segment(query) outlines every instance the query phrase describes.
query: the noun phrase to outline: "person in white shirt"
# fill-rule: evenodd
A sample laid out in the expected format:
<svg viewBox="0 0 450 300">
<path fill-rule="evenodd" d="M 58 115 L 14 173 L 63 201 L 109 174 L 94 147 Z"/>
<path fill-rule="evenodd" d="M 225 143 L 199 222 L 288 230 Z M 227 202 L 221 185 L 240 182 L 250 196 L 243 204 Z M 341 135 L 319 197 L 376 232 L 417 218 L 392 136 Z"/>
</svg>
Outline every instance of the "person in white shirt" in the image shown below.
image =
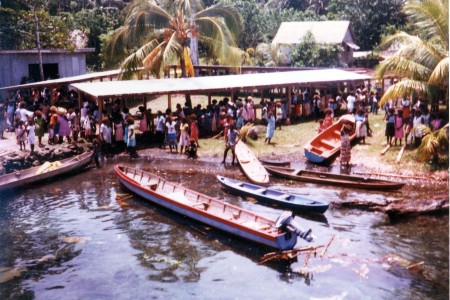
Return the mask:
<svg viewBox="0 0 450 300">
<path fill-rule="evenodd" d="M 356 100 L 355 95 L 353 91 L 351 91 L 349 96 L 347 97 L 346 102 L 347 100 L 347 105 L 348 113 L 352 114 L 354 110 L 355 106 L 355 104 Z"/>
</svg>

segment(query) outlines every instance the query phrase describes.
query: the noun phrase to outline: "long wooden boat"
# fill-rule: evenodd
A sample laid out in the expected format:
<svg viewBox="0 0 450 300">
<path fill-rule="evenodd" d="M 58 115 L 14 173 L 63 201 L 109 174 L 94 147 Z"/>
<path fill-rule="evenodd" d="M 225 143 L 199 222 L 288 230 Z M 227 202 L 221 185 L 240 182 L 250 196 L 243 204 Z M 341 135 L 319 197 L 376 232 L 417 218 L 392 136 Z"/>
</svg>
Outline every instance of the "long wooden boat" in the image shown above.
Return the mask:
<svg viewBox="0 0 450 300">
<path fill-rule="evenodd" d="M 306 158 L 310 161 L 314 163 L 321 163 L 329 159 L 338 152 L 340 151 L 341 143 L 341 129 L 344 123 L 355 125 L 355 120 L 354 116 L 348 114 L 342 116 L 338 121 L 316 136 L 310 141 L 304 145 L 304 151 Z M 353 140 L 356 136 L 355 132 L 350 136 L 350 140 Z"/>
<path fill-rule="evenodd" d="M 59 161 L 61 162 L 50 163 L 46 163 L 40 166 L 34 167 L 0 176 L 0 190 L 5 190 L 20 187 L 43 180 L 63 175 L 67 173 L 79 170 L 87 166 L 91 161 L 92 151 L 88 151 L 76 156 Z"/>
<path fill-rule="evenodd" d="M 264 202 L 295 210 L 296 211 L 318 213 L 324 213 L 328 208 L 330 204 L 305 198 L 299 195 L 285 193 L 283 192 L 253 184 L 240 181 L 217 175 L 216 177 L 222 185 L 232 190 L 244 195 L 253 197 Z"/>
<path fill-rule="evenodd" d="M 297 235 L 309 241 L 310 241 L 310 231 L 305 231 L 297 226 L 297 230 L 293 230 L 292 220 L 286 220 L 286 215 L 276 221 L 271 220 L 239 207 L 235 206 L 168 181 L 151 173 L 134 168 L 118 165 L 114 169 L 118 178 L 119 182 L 132 192 L 158 205 L 185 216 L 213 227 L 259 244 L 282 250 L 292 249 L 297 242 Z"/>
<path fill-rule="evenodd" d="M 258 159 L 254 154 L 247 146 L 244 142 L 238 141 L 235 147 L 235 153 L 238 161 L 245 175 L 248 179 L 250 181 L 257 184 L 268 183 L 269 181 L 269 175 L 264 166 L 260 163 Z"/>
<path fill-rule="evenodd" d="M 278 167 L 266 167 L 269 173 L 275 176 L 282 178 L 291 179 L 299 181 L 339 186 L 364 189 L 383 190 L 394 190 L 401 189 L 405 183 L 401 183 L 371 178 L 359 176 L 338 174 L 298 169 Z"/>
</svg>

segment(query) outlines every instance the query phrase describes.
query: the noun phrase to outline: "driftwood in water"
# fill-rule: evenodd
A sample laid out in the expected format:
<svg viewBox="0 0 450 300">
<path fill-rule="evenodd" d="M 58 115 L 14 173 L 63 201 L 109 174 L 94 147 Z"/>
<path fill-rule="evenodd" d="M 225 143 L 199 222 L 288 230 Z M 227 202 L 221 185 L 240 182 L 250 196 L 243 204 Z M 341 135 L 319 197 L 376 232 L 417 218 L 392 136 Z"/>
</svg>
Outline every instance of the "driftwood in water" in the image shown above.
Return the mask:
<svg viewBox="0 0 450 300">
<path fill-rule="evenodd" d="M 315 246 L 306 247 L 298 249 L 289 250 L 278 252 L 271 252 L 266 254 L 261 257 L 259 263 L 262 264 L 269 261 L 276 260 L 291 260 L 297 257 L 300 253 L 305 252 L 308 254 L 310 253 L 314 253 L 320 248 L 324 247 L 324 245 L 320 245 L 320 246 L 313 247 Z"/>
<path fill-rule="evenodd" d="M 439 213 L 449 213 L 449 201 L 448 196 L 442 195 L 435 198 L 422 200 L 406 201 L 405 200 L 394 202 L 385 207 L 383 210 L 386 213 L 391 217 L 396 216 L 406 216 L 426 214 Z"/>
</svg>

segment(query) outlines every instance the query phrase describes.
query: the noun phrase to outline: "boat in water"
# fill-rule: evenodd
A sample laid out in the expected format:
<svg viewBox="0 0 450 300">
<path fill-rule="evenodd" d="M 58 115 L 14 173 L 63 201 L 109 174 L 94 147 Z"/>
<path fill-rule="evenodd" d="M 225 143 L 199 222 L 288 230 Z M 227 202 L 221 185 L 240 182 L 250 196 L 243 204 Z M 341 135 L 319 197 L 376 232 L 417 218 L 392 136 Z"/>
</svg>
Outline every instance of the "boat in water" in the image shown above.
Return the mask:
<svg viewBox="0 0 450 300">
<path fill-rule="evenodd" d="M 269 173 L 279 178 L 290 179 L 305 182 L 339 186 L 353 188 L 379 190 L 396 190 L 401 189 L 405 184 L 400 182 L 395 182 L 367 177 L 339 174 L 323 172 L 288 168 L 267 166 L 266 168 Z"/>
<path fill-rule="evenodd" d="M 8 189 L 23 187 L 46 179 L 53 178 L 64 175 L 68 173 L 80 170 L 90 164 L 92 155 L 92 151 L 88 151 L 76 156 L 55 162 L 47 162 L 40 166 L 29 168 L 0 176 L 0 191 Z"/>
<path fill-rule="evenodd" d="M 322 163 L 328 160 L 333 156 L 340 151 L 341 143 L 341 129 L 344 124 L 351 124 L 354 129 L 355 124 L 355 120 L 354 116 L 348 114 L 342 116 L 337 122 L 332 125 L 316 136 L 310 141 L 304 145 L 304 151 L 306 158 L 310 161 L 314 163 Z M 350 141 L 356 137 L 356 133 L 354 130 L 353 133 L 350 137 Z"/>
<path fill-rule="evenodd" d="M 319 213 L 323 214 L 329 207 L 328 203 L 308 199 L 298 195 L 287 193 L 269 188 L 267 188 L 257 185 L 236 180 L 221 176 L 218 175 L 217 178 L 222 185 L 242 195 L 249 196 L 264 202 L 287 208 L 304 213 Z"/>
<path fill-rule="evenodd" d="M 290 250 L 297 244 L 297 236 L 308 241 L 312 241 L 311 230 L 305 231 L 295 221 L 291 212 L 285 212 L 275 221 L 241 208 L 189 189 L 180 185 L 166 180 L 149 172 L 117 164 L 114 169 L 120 183 L 135 194 L 154 203 L 179 214 L 250 241 L 280 250 Z"/>
<path fill-rule="evenodd" d="M 236 157 L 244 173 L 248 180 L 254 183 L 258 184 L 269 183 L 269 175 L 265 168 L 254 154 L 243 141 L 238 141 L 235 147 L 235 151 Z"/>
</svg>

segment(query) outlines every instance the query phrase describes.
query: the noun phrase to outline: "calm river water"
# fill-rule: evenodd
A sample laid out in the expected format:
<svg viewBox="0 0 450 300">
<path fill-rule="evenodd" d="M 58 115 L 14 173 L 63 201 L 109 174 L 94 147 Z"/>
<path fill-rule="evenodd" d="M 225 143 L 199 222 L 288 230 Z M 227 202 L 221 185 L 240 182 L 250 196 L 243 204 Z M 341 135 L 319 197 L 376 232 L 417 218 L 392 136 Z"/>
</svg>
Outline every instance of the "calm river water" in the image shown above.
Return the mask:
<svg viewBox="0 0 450 300">
<path fill-rule="evenodd" d="M 304 268 L 305 255 L 300 256 L 296 263 L 274 262 L 259 265 L 259 257 L 270 251 L 190 221 L 129 194 L 117 181 L 112 166 L 120 160 L 115 160 L 98 169 L 94 169 L 55 181 L 33 186 L 25 190 L 0 194 L 0 299 L 449 299 L 449 215 L 434 217 L 420 217 L 394 222 L 390 221 L 385 215 L 353 209 L 339 209 L 331 207 L 322 218 L 295 217 L 304 227 L 312 229 L 317 238 L 313 245 L 325 245 L 334 234 L 334 240 L 323 259 L 311 257 Z M 142 158 L 135 160 L 124 159 L 122 163 L 149 170 L 161 170 L 161 176 L 189 187 L 275 219 L 281 211 L 226 192 L 215 179 L 214 172 L 244 180 L 238 168 L 224 168 L 215 164 L 173 161 L 165 162 Z M 405 193 L 384 193 L 333 188 L 297 183 L 286 186 L 284 180 L 272 180 L 273 187 L 326 201 L 338 198 L 355 197 L 363 199 L 375 199 L 405 197 Z M 425 261 L 421 271 L 408 270 L 401 265 Z M 300 275 L 299 270 L 309 271 L 309 275 Z M 184 166 L 184 173 L 176 170 Z"/>
</svg>

